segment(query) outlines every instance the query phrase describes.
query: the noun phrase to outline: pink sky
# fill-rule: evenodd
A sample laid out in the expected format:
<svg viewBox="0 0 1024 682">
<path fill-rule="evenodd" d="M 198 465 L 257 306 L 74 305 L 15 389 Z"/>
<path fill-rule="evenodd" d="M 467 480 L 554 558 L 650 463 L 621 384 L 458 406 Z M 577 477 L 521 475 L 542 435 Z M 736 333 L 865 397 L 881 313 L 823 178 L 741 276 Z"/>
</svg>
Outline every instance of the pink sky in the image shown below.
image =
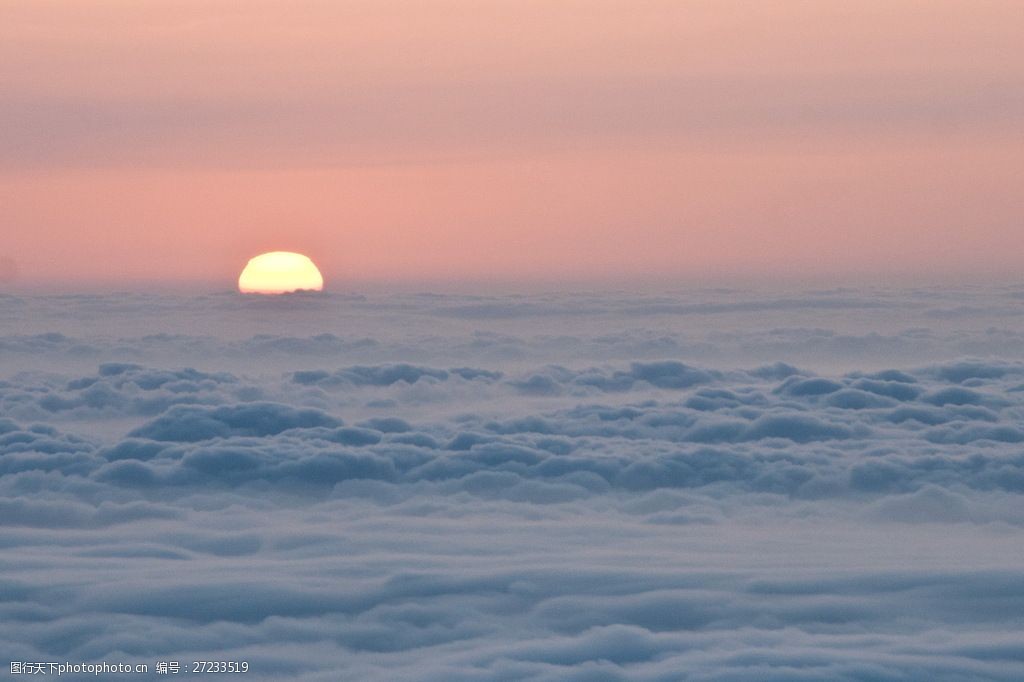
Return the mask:
<svg viewBox="0 0 1024 682">
<path fill-rule="evenodd" d="M 790 0 L 560 1 L 251 0 L 225 1 L 0 0 L 0 280 L 9 279 L 15 262 L 21 282 L 232 281 L 250 255 L 281 248 L 308 253 L 332 280 L 541 279 L 658 276 L 908 273 L 1012 273 L 1024 266 L 1024 91 L 1024 3 L 1013 1 Z"/>
</svg>

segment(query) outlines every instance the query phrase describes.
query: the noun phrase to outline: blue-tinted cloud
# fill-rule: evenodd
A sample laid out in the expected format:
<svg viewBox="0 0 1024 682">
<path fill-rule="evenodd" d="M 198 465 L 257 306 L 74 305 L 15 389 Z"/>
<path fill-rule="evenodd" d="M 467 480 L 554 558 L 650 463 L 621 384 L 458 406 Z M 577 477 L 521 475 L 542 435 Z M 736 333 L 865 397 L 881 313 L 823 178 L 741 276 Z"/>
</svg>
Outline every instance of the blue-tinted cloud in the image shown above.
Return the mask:
<svg viewBox="0 0 1024 682">
<path fill-rule="evenodd" d="M 560 297 L 327 297 L 271 309 L 290 318 L 289 327 L 223 331 L 207 315 L 268 320 L 260 302 L 136 295 L 0 300 L 0 310 L 19 332 L 0 338 L 0 360 L 12 366 L 0 379 L 0 633 L 11 660 L 134 661 L 248 660 L 251 680 L 678 680 L 858 680 L 1017 680 L 1022 658 L 1021 535 L 1024 530 L 1024 377 L 1014 328 L 942 328 L 966 317 L 931 316 L 933 327 L 885 329 L 857 325 L 875 316 L 913 317 L 913 302 L 938 309 L 970 305 L 972 326 L 987 303 L 973 295 L 921 292 L 875 299 L 848 292 L 762 297 L 740 291 L 683 296 L 581 296 L 575 317 Z M 340 309 L 362 323 L 345 335 L 330 322 Z M 180 312 L 191 307 L 202 328 L 181 335 Z M 673 325 L 676 319 L 717 322 L 694 334 Z M 177 318 L 178 333 L 160 331 L 159 317 Z M 994 359 L 967 347 L 1012 349 Z M 895 364 L 882 360 L 918 351 L 920 356 Z M 45 329 L 68 313 L 75 325 Z"/>
</svg>

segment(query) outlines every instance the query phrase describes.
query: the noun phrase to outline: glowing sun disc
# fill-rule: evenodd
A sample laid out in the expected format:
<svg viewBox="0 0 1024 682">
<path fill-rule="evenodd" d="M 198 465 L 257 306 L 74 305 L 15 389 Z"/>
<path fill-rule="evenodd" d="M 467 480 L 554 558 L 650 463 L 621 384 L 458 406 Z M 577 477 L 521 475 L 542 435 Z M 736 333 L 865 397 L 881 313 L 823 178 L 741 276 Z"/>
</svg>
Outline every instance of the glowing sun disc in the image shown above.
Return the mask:
<svg viewBox="0 0 1024 682">
<path fill-rule="evenodd" d="M 298 291 L 321 291 L 323 287 L 323 278 L 317 266 L 306 256 L 298 253 L 277 251 L 261 254 L 249 260 L 239 277 L 238 288 L 241 293 L 280 294 Z"/>
</svg>

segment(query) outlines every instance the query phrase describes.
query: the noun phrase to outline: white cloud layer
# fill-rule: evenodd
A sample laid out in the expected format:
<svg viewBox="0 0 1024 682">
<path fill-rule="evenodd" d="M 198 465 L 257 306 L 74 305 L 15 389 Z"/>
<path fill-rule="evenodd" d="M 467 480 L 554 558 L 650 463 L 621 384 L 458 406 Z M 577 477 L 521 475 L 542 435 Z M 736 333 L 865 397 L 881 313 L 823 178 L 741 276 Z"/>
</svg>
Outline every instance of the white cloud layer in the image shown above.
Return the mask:
<svg viewBox="0 0 1024 682">
<path fill-rule="evenodd" d="M 275 330 L 262 316 L 257 331 L 240 323 L 259 302 L 222 297 L 157 299 L 167 329 L 145 334 L 135 327 L 150 316 L 146 297 L 5 298 L 0 305 L 16 331 L 1 339 L 6 374 L 0 381 L 0 633 L 12 661 L 249 660 L 247 679 L 358 680 L 1017 680 L 1024 660 L 1024 505 L 1024 364 L 1014 317 L 991 311 L 1021 306 L 1013 290 L 986 292 L 825 293 L 769 298 L 727 293 L 702 295 L 719 303 L 664 297 L 588 296 L 570 313 L 569 300 L 538 296 L 477 303 L 453 296 L 299 298 Z M 880 367 L 857 358 L 920 345 L 919 361 Z M 1005 353 L 965 352 L 987 338 Z M 976 326 L 986 316 L 1002 316 L 1002 328 Z M 695 320 L 703 325 L 704 342 L 685 331 Z M 978 309 L 946 317 L 934 311 Z"/>
</svg>

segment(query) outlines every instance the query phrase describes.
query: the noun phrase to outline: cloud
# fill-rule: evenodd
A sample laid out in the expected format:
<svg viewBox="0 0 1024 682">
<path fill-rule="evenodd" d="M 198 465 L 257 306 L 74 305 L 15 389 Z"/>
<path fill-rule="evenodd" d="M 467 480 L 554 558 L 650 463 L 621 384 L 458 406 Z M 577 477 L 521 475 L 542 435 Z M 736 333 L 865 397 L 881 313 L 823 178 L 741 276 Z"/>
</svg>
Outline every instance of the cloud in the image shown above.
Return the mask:
<svg viewBox="0 0 1024 682">
<path fill-rule="evenodd" d="M 253 315 L 282 314 L 282 302 L 242 300 L 230 292 L 185 296 L 158 292 L 61 295 L 20 294 L 0 296 L 0 315 L 9 322 L 0 338 L 0 368 L 9 374 L 28 369 L 84 374 L 101 362 L 128 362 L 160 368 L 194 367 L 201 371 L 228 372 L 240 377 L 262 372 L 324 371 L 333 374 L 348 367 L 410 366 L 433 370 L 473 367 L 519 379 L 525 370 L 552 365 L 573 368 L 674 360 L 707 368 L 770 366 L 774 363 L 831 374 L 856 368 L 866 377 L 881 369 L 945 365 L 953 360 L 1000 365 L 1011 371 L 1023 359 L 1024 317 L 1006 314 L 1007 292 L 945 289 L 920 290 L 805 292 L 735 290 L 681 289 L 658 294 L 609 292 L 477 296 L 457 293 L 331 293 L 287 303 L 289 326 L 252 327 Z M 967 323 L 939 320 L 926 312 L 966 302 L 980 311 Z M 452 312 L 481 306 L 497 311 L 485 316 Z M 324 325 L 326 319 L 346 319 L 344 332 Z"/>
<path fill-rule="evenodd" d="M 913 523 L 958 523 L 971 521 L 970 503 L 963 496 L 931 485 L 927 485 L 912 493 L 888 498 L 873 504 L 868 511 L 868 515 L 882 521 L 899 521 Z"/>
<path fill-rule="evenodd" d="M 7 527 L 14 526 L 24 526 L 38 528 L 78 528 L 99 527 L 151 518 L 176 518 L 181 515 L 179 511 L 169 508 L 138 502 L 123 504 L 102 503 L 96 508 L 74 503 L 45 500 L 36 501 L 23 499 L 5 500 L 0 499 L 0 525 Z"/>
<path fill-rule="evenodd" d="M 593 389 L 602 392 L 619 392 L 630 391 L 638 384 L 661 389 L 679 390 L 711 382 L 720 375 L 718 372 L 700 369 L 675 361 L 633 362 L 627 371 L 596 368 L 584 370 L 572 370 L 564 367 L 554 366 L 508 382 L 521 393 L 536 395 L 556 395 L 566 390 Z"/>
<path fill-rule="evenodd" d="M 159 417 L 133 430 L 129 435 L 135 437 L 161 441 L 191 442 L 233 436 L 253 436 L 257 437 L 274 435 L 290 429 L 301 428 L 338 426 L 342 422 L 334 417 L 313 409 L 298 409 L 285 405 L 270 403 L 251 403 L 210 408 L 205 407 L 175 406 Z"/>
<path fill-rule="evenodd" d="M 6 463 L 11 471 L 63 471 L 89 476 L 93 481 L 137 489 L 163 490 L 177 497 L 193 488 L 220 489 L 278 481 L 283 486 L 302 483 L 322 489 L 358 479 L 500 500 L 563 501 L 595 497 L 612 490 L 715 489 L 718 494 L 770 493 L 810 499 L 824 495 L 842 498 L 912 491 L 926 485 L 1015 490 L 1023 463 L 995 449 L 1024 441 L 1013 421 L 1013 403 L 940 382 L 935 368 L 918 369 L 916 377 L 885 372 L 873 379 L 857 374 L 835 378 L 779 373 L 707 370 L 675 362 L 632 363 L 628 369 L 545 369 L 559 396 L 587 390 L 597 397 L 640 396 L 633 402 L 548 404 L 546 411 L 507 417 L 461 411 L 454 418 L 415 423 L 392 416 L 369 418 L 352 427 L 325 410 L 258 401 L 215 405 L 172 405 L 162 414 L 130 430 L 125 439 L 108 446 L 73 440 L 48 427 L 27 432 L 10 419 L 0 440 L 9 443 Z M 411 376 L 440 390 L 451 378 L 503 390 L 493 376 L 472 371 L 468 380 L 444 370 L 383 366 L 353 372 L 376 381 L 351 390 L 386 388 Z M 198 374 L 151 370 L 133 365 L 104 365 L 96 377 L 69 381 L 85 391 L 112 377 L 158 390 Z M 980 445 L 968 465 L 953 451 L 936 450 L 937 446 Z M 893 453 L 864 459 L 861 453 L 885 446 Z M 443 391 L 441 401 L 463 400 Z M 523 390 L 513 379 L 506 390 Z M 234 386 L 238 381 L 228 376 L 223 385 Z M 277 386 L 287 393 L 289 380 Z"/>
<path fill-rule="evenodd" d="M 935 377 L 941 380 L 961 384 L 971 380 L 979 379 L 983 380 L 992 379 L 1000 379 L 1009 375 L 1024 375 L 1024 365 L 1017 363 L 1003 363 L 979 361 L 965 361 L 947 364 L 935 367 L 931 370 Z"/>
<path fill-rule="evenodd" d="M 0 380 L 0 636 L 14 660 L 248 660 L 251 679 L 337 680 L 673 680 L 684 670 L 693 680 L 1015 680 L 1019 675 L 1024 469 L 1020 357 L 960 357 L 851 365 L 849 359 L 906 348 L 951 349 L 986 332 L 954 329 L 849 333 L 802 326 L 801 315 L 821 316 L 828 307 L 755 307 L 707 313 L 733 321 L 703 331 L 699 342 L 666 322 L 672 314 L 626 314 L 630 304 L 673 305 L 673 297 L 591 296 L 580 303 L 594 309 L 563 330 L 561 314 L 460 318 L 467 326 L 428 337 L 409 320 L 450 319 L 443 307 L 501 302 L 555 310 L 566 301 L 541 297 L 481 299 L 442 294 L 375 300 L 371 297 L 300 302 L 286 330 L 180 334 L 88 329 L 89 317 L 151 327 L 194 306 L 189 321 L 238 315 L 227 298 L 156 300 L 157 315 L 134 296 L 34 300 L 30 308 L 3 299 L 0 308 L 23 333 L 0 340 L 13 368 Z M 366 314 L 356 337 L 327 334 L 302 309 Z M 769 345 L 726 363 L 721 352 L 762 341 Z M 872 314 L 904 316 L 902 305 L 890 300 Z M 849 292 L 800 296 L 859 299 Z M 75 324 L 45 329 L 66 313 Z M 833 308 L 855 317 L 860 307 Z"/>
<path fill-rule="evenodd" d="M 470 381 L 478 380 L 493 381 L 501 378 L 502 373 L 470 368 L 436 369 L 425 367 L 402 364 L 370 366 L 354 366 L 331 373 L 323 370 L 304 371 L 294 372 L 292 381 L 304 385 L 335 386 L 389 386 L 398 383 L 414 384 L 422 380 L 440 382 L 455 378 Z"/>
<path fill-rule="evenodd" d="M 150 416 L 159 414 L 174 405 L 213 404 L 257 397 L 260 390 L 242 384 L 231 374 L 222 372 L 208 373 L 189 368 L 172 370 L 158 370 L 131 363 L 101 363 L 94 375 L 58 382 L 51 376 L 27 375 L 19 382 L 0 388 L 0 401 L 6 412 L 24 419 L 85 418 L 104 418 L 124 416 Z"/>
</svg>

